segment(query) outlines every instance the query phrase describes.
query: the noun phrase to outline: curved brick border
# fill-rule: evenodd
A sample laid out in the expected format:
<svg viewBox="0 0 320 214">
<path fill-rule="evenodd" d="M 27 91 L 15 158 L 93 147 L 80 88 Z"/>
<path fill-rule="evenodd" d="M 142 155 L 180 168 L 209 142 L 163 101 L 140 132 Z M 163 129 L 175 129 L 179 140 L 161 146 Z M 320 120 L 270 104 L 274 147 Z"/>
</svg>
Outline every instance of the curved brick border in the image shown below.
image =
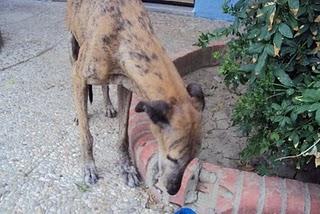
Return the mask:
<svg viewBox="0 0 320 214">
<path fill-rule="evenodd" d="M 184 173 L 180 190 L 176 195 L 170 197 L 170 202 L 174 203 L 181 206 L 187 204 L 195 208 L 198 214 L 221 213 L 319 213 L 320 211 L 320 185 L 303 183 L 293 180 L 274 177 L 259 176 L 254 173 L 220 167 L 210 163 L 202 163 L 196 158 L 190 162 Z M 131 104 L 128 129 L 130 149 L 130 154 L 136 164 L 138 170 L 146 184 L 157 197 L 160 197 L 159 193 L 152 187 L 154 176 L 156 172 L 157 154 L 157 145 L 149 129 L 149 118 L 143 113 L 136 114 L 133 110 L 139 99 L 134 95 Z M 173 60 L 179 72 L 182 76 L 187 74 L 202 67 L 218 65 L 218 62 L 212 59 L 212 51 L 224 52 L 224 45 L 221 43 L 217 43 L 205 49 L 194 49 L 187 52 L 176 55 Z"/>
</svg>

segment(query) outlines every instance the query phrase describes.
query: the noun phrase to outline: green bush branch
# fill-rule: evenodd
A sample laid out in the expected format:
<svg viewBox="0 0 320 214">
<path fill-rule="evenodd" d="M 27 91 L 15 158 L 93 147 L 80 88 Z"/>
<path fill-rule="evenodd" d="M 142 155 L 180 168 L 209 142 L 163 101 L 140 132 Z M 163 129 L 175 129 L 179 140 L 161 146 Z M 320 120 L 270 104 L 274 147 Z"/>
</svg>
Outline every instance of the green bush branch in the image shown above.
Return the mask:
<svg viewBox="0 0 320 214">
<path fill-rule="evenodd" d="M 223 57 L 220 72 L 224 77 L 226 84 L 235 88 L 242 84 L 247 85 L 247 92 L 240 97 L 233 111 L 233 120 L 249 137 L 247 146 L 241 154 L 243 160 L 249 160 L 254 157 L 263 155 L 273 159 L 284 160 L 283 156 L 295 157 L 299 166 L 307 162 L 307 157 L 302 154 L 313 146 L 319 148 L 318 139 L 320 131 L 320 1 L 316 0 L 239 0 L 235 5 L 230 5 L 230 1 L 226 0 L 222 10 L 234 17 L 234 21 L 229 27 L 221 28 L 209 33 L 202 33 L 199 37 L 197 45 L 203 47 L 207 45 L 213 40 L 231 35 L 232 39 L 228 43 L 228 52 Z"/>
</svg>

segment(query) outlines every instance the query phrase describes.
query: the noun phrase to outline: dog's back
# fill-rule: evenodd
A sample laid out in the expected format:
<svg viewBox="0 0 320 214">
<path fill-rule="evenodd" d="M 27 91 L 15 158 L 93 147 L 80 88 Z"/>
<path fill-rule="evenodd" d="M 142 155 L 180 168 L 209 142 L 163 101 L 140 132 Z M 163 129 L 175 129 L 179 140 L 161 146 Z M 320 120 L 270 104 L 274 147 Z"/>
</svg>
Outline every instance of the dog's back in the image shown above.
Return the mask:
<svg viewBox="0 0 320 214">
<path fill-rule="evenodd" d="M 150 20 L 146 11 L 140 0 L 114 0 L 82 1 L 76 0 L 68 2 L 68 22 L 69 30 L 73 33 L 81 48 L 85 49 L 85 53 L 80 54 L 80 60 L 85 61 L 88 68 L 85 70 L 88 83 L 93 84 L 100 84 L 105 81 L 113 70 L 119 68 L 132 80 L 138 85 L 142 95 L 150 99 L 168 99 L 173 96 L 179 99 L 185 99 L 188 95 L 185 90 L 184 84 L 175 67 L 158 40 L 153 31 Z M 150 81 L 153 85 L 158 83 L 157 87 L 150 87 Z"/>
</svg>

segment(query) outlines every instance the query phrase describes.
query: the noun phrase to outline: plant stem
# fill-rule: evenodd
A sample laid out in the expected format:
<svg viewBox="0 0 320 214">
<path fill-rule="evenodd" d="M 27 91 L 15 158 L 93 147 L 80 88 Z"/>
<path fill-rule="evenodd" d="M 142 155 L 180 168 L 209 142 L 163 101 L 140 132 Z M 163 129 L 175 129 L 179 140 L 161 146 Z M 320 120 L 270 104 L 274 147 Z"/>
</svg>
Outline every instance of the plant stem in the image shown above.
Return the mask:
<svg viewBox="0 0 320 214">
<path fill-rule="evenodd" d="M 278 93 L 271 96 L 267 97 L 267 101 L 268 100 L 271 98 L 281 95 L 285 94 L 285 92 L 280 92 L 282 93 Z"/>
<path fill-rule="evenodd" d="M 320 138 L 316 141 L 315 142 L 315 143 L 307 149 L 301 153 L 297 155 L 291 156 L 287 156 L 275 159 L 275 161 L 281 161 L 285 159 L 296 158 L 301 156 L 305 154 L 311 149 L 314 147 L 320 142 Z"/>
</svg>

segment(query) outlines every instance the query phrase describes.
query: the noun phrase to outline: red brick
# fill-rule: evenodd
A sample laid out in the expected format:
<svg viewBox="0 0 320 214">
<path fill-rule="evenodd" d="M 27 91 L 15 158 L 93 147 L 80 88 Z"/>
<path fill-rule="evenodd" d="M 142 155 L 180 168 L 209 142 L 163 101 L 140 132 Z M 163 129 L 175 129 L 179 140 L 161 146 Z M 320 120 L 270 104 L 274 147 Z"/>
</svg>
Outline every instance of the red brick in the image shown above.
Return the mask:
<svg viewBox="0 0 320 214">
<path fill-rule="evenodd" d="M 233 208 L 236 192 L 236 188 L 237 188 L 236 184 L 238 180 L 239 178 L 240 180 L 240 173 L 238 170 L 226 168 L 222 170 L 221 171 L 222 175 L 221 176 L 219 185 L 218 190 L 218 194 L 216 202 L 216 211 L 219 213 L 231 213 Z"/>
<path fill-rule="evenodd" d="M 196 213 L 201 214 L 214 214 L 217 213 L 213 210 L 211 209 L 213 208 L 205 207 L 199 207 L 196 209 Z"/>
<path fill-rule="evenodd" d="M 304 213 L 304 205 L 305 207 L 304 199 L 305 195 L 304 188 L 304 183 L 289 179 L 286 179 L 287 199 L 287 206 L 286 213 L 296 213 L 294 214 Z"/>
<path fill-rule="evenodd" d="M 218 172 L 219 168 L 220 169 L 222 168 L 218 166 L 211 163 L 206 162 L 202 164 L 202 169 L 207 171 L 210 172 Z"/>
<path fill-rule="evenodd" d="M 128 122 L 129 126 L 131 126 L 135 124 L 137 120 L 138 121 L 141 120 L 141 115 L 140 115 L 137 113 L 132 113 L 132 115 L 129 111 L 129 118 Z"/>
<path fill-rule="evenodd" d="M 238 213 L 249 214 L 253 213 L 255 214 L 257 211 L 260 194 L 260 179 L 262 178 L 254 173 L 246 172 L 242 172 L 244 173 L 244 177 L 242 190 L 240 202 L 239 211 Z"/>
<path fill-rule="evenodd" d="M 142 117 L 137 117 L 137 119 L 136 120 L 132 120 L 130 121 L 129 119 L 129 124 L 128 128 L 131 129 L 132 129 L 142 124 L 146 124 L 150 125 L 150 120 L 146 118 L 145 119 Z"/>
<path fill-rule="evenodd" d="M 311 200 L 311 204 L 310 211 L 311 209 L 311 214 L 316 214 L 320 213 L 320 186 L 315 184 L 308 184 Z"/>
<path fill-rule="evenodd" d="M 266 189 L 265 187 L 266 192 L 265 195 L 265 199 L 263 213 L 272 213 L 276 214 L 281 212 L 281 200 L 282 202 L 281 193 L 281 179 L 276 177 L 265 177 L 265 181 Z"/>
<path fill-rule="evenodd" d="M 177 194 L 176 195 L 170 196 L 170 202 L 183 206 L 184 204 L 189 182 L 194 174 L 195 171 L 199 165 L 199 160 L 197 157 L 190 162 L 184 172 L 180 188 Z"/>
<path fill-rule="evenodd" d="M 210 193 L 212 191 L 214 184 L 212 183 L 198 183 L 197 189 L 199 192 L 206 193 Z"/>
<path fill-rule="evenodd" d="M 151 133 L 149 134 L 143 135 L 143 136 L 138 139 L 138 140 L 131 144 L 131 147 L 135 150 L 139 149 L 140 146 L 142 148 L 147 145 L 146 144 L 150 143 L 154 143 L 157 144 L 157 143 L 154 139 L 153 135 Z"/>
<path fill-rule="evenodd" d="M 147 168 L 149 159 L 156 153 L 157 149 L 157 144 L 153 143 L 149 143 L 145 145 L 141 151 L 138 157 L 136 157 L 137 163 L 137 167 L 141 176 L 145 179 L 146 173 Z"/>
<path fill-rule="evenodd" d="M 144 113 L 132 113 L 134 114 L 130 114 L 128 123 L 130 128 L 130 126 L 134 126 L 137 122 L 142 121 L 150 121 L 146 114 Z"/>
<path fill-rule="evenodd" d="M 143 121 L 139 122 L 135 125 L 130 127 L 130 130 L 129 128 L 128 132 L 129 135 L 132 139 L 136 137 L 136 135 L 141 135 L 142 131 L 144 133 L 151 133 L 149 126 L 149 123 L 146 121 Z"/>
<path fill-rule="evenodd" d="M 137 162 L 141 151 L 147 144 L 152 143 L 156 143 L 156 142 L 151 134 L 147 134 L 149 135 L 145 135 L 140 138 L 134 143 L 131 141 L 129 141 L 129 151 L 132 158 Z"/>
<path fill-rule="evenodd" d="M 152 134 L 148 128 L 148 126 L 144 127 L 146 126 L 140 126 L 138 127 L 134 130 L 132 130 L 129 138 L 129 141 L 132 146 L 136 144 L 139 140 L 145 136 L 152 136 L 152 139 L 148 138 L 149 140 L 153 139 L 153 135 Z"/>
</svg>

